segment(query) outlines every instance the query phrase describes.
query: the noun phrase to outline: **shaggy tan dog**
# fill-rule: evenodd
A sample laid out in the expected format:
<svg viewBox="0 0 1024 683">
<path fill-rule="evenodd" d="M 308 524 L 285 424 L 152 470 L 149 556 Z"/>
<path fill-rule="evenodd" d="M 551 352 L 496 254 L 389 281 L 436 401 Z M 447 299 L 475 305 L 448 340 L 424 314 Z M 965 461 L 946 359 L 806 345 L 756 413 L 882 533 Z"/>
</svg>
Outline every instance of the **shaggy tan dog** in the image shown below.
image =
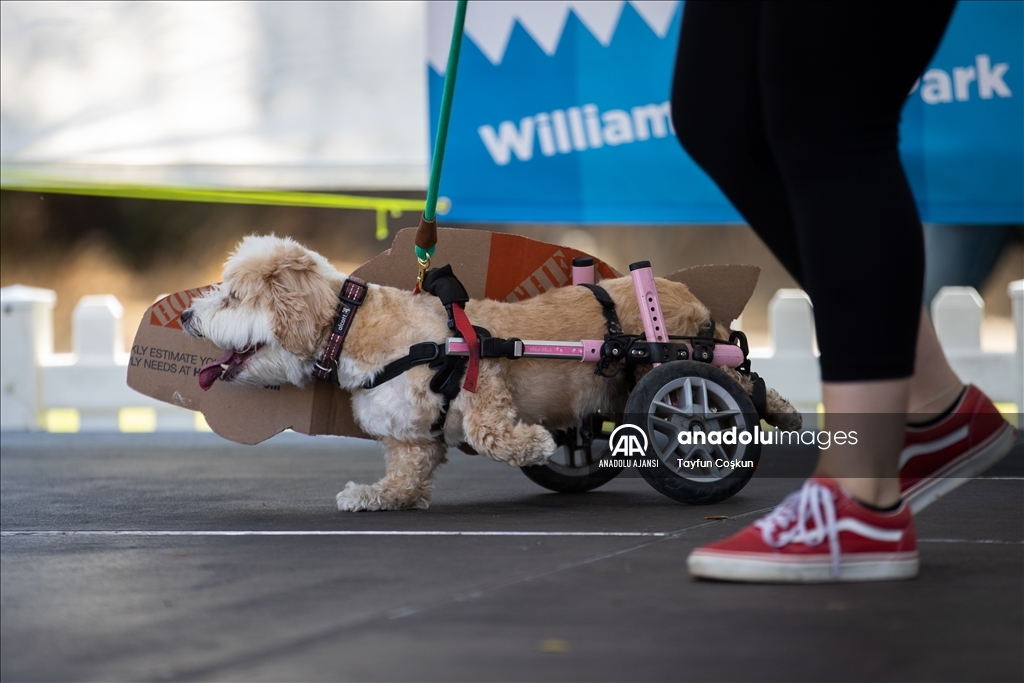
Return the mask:
<svg viewBox="0 0 1024 683">
<path fill-rule="evenodd" d="M 622 411 L 628 391 L 623 372 L 611 380 L 595 374 L 593 365 L 576 361 L 486 359 L 481 362 L 477 392 L 461 391 L 450 406 L 442 439 L 430 430 L 442 407 L 442 398 L 428 388 L 434 372 L 426 366 L 417 367 L 371 390 L 361 388 L 389 363 L 406 355 L 411 345 L 427 341 L 442 343 L 449 335 L 446 312 L 437 297 L 371 284 L 344 344 L 337 373 L 340 386 L 351 391 L 354 415 L 361 428 L 381 441 L 386 459 L 386 476 L 371 486 L 351 482 L 336 496 L 339 510 L 376 510 L 428 507 L 434 471 L 444 461 L 448 446 L 464 443 L 490 458 L 515 466 L 544 463 L 557 449 L 549 429 L 567 428 L 589 413 Z M 208 385 L 217 380 L 256 385 L 309 382 L 315 360 L 324 350 L 346 275 L 333 268 L 324 257 L 287 238 L 251 235 L 240 243 L 225 265 L 222 283 L 197 300 L 181 317 L 186 333 L 205 337 L 229 352 L 218 366 L 199 378 Z M 607 329 L 600 304 L 586 287 L 564 287 L 521 302 L 470 301 L 465 308 L 470 320 L 496 337 L 570 341 L 603 338 Z M 675 335 L 708 334 L 711 325 L 709 311 L 682 284 L 656 279 L 668 333 Z M 643 330 L 630 278 L 619 278 L 600 282 L 613 299 L 624 330 L 635 335 Z M 769 412 L 795 415 L 793 408 L 773 391 L 769 392 Z M 749 393 L 750 381 L 731 371 Z"/>
</svg>

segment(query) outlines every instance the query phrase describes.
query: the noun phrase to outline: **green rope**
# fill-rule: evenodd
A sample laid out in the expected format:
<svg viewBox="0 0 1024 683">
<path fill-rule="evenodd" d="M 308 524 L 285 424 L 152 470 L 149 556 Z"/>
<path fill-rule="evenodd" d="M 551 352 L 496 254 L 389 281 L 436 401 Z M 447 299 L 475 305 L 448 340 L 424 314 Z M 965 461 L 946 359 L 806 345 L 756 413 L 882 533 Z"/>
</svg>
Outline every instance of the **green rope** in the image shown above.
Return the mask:
<svg viewBox="0 0 1024 683">
<path fill-rule="evenodd" d="M 439 185 L 455 85 L 467 4 L 467 0 L 459 0 L 457 7 L 445 77 L 437 130 L 428 189 L 423 217 L 428 221 L 435 221 Z"/>
<path fill-rule="evenodd" d="M 430 260 L 433 256 L 436 250 L 436 245 L 432 246 L 427 249 L 424 249 L 418 246 L 414 245 L 416 255 L 419 260 L 424 261 Z"/>
</svg>

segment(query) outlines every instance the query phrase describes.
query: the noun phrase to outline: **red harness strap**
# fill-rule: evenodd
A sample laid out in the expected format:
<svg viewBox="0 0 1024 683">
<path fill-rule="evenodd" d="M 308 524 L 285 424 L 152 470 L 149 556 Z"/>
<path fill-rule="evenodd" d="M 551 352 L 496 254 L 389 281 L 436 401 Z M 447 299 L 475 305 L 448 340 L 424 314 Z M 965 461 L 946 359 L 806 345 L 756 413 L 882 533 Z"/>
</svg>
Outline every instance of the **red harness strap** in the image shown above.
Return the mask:
<svg viewBox="0 0 1024 683">
<path fill-rule="evenodd" d="M 466 341 L 469 348 L 469 357 L 467 370 L 463 388 L 470 392 L 475 394 L 479 372 L 480 354 L 480 346 L 478 338 L 473 327 L 460 304 L 452 303 L 452 313 L 457 329 Z"/>
<path fill-rule="evenodd" d="M 364 280 L 354 277 L 349 277 L 346 281 L 339 296 L 339 301 L 335 319 L 325 351 L 316 361 L 313 372 L 314 377 L 321 379 L 329 379 L 332 373 L 338 364 L 338 359 L 345 339 L 351 327 L 356 310 L 363 303 L 368 289 L 367 284 Z"/>
</svg>

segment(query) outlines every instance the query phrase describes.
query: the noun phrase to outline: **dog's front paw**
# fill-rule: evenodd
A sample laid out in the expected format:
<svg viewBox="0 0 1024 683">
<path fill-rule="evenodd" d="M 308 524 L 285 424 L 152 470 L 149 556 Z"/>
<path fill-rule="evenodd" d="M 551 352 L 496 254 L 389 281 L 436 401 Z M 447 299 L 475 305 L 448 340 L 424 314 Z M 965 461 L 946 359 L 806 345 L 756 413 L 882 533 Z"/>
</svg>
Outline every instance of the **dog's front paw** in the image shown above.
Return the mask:
<svg viewBox="0 0 1024 683">
<path fill-rule="evenodd" d="M 339 511 L 372 511 L 408 509 L 412 508 L 425 509 L 429 508 L 429 498 L 425 496 L 413 497 L 390 494 L 387 488 L 377 485 L 361 485 L 350 481 L 342 491 L 337 494 L 336 500 Z"/>
<path fill-rule="evenodd" d="M 336 500 L 339 511 L 373 511 L 382 509 L 381 502 L 378 496 L 374 495 L 373 486 L 356 484 L 355 482 L 349 481 L 344 489 L 336 495 Z"/>
<path fill-rule="evenodd" d="M 802 426 L 802 417 L 795 407 L 773 389 L 769 389 L 766 396 L 767 414 L 764 421 L 782 430 L 799 430 Z"/>
<path fill-rule="evenodd" d="M 557 450 L 557 446 L 550 432 L 542 427 L 531 425 L 528 438 L 522 440 L 523 448 L 507 462 L 510 466 L 521 467 L 545 463 Z"/>
<path fill-rule="evenodd" d="M 780 414 L 776 414 L 769 423 L 773 426 L 781 430 L 786 431 L 800 430 L 802 427 L 802 416 L 798 413 L 784 413 Z"/>
</svg>

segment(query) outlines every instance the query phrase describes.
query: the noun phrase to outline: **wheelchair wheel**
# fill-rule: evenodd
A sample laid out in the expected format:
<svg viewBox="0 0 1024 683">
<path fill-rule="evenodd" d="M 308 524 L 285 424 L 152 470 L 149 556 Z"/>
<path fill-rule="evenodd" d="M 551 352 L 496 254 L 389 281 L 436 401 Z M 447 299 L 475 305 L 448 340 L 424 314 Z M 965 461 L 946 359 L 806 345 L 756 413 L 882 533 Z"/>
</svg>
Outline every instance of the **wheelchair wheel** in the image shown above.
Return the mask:
<svg viewBox="0 0 1024 683">
<path fill-rule="evenodd" d="M 583 420 L 572 428 L 551 432 L 559 448 L 547 463 L 521 468 L 522 472 L 532 481 L 550 490 L 563 493 L 580 493 L 595 489 L 609 482 L 621 472 L 622 468 L 598 467 L 600 460 L 609 456 L 607 435 L 602 433 L 598 415 L 597 419 Z"/>
<path fill-rule="evenodd" d="M 639 427 L 651 437 L 647 457 L 657 459 L 657 467 L 640 468 L 641 473 L 651 486 L 668 497 L 690 504 L 712 504 L 729 498 L 743 488 L 752 476 L 759 460 L 760 446 L 754 438 L 754 428 L 760 421 L 751 400 L 737 383 L 716 367 L 695 361 L 677 361 L 661 365 L 648 373 L 635 387 L 626 405 L 626 421 Z"/>
</svg>

